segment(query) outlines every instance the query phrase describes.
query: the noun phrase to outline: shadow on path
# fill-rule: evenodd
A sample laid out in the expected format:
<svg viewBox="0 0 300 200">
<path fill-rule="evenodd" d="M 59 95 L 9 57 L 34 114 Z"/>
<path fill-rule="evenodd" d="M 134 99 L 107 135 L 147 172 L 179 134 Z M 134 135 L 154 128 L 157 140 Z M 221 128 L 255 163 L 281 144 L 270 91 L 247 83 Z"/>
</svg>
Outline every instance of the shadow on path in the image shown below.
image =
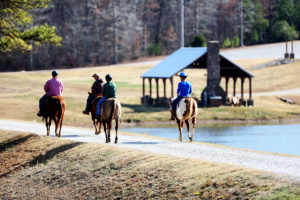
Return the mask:
<svg viewBox="0 0 300 200">
<path fill-rule="evenodd" d="M 152 144 L 161 144 L 158 142 L 146 142 L 139 141 L 135 142 L 124 142 L 120 144 L 149 144 L 147 145 Z"/>
</svg>

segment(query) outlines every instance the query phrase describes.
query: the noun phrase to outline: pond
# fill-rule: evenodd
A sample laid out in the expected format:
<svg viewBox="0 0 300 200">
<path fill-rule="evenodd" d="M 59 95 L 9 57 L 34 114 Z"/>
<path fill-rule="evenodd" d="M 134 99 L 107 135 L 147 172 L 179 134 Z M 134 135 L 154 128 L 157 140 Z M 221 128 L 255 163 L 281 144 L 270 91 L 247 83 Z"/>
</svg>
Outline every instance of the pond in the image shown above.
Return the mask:
<svg viewBox="0 0 300 200">
<path fill-rule="evenodd" d="M 300 155 L 300 124 L 279 124 L 275 125 L 221 125 L 207 126 L 197 127 L 195 133 L 194 137 L 194 141 L 206 142 L 241 148 L 246 149 L 259 150 L 269 152 L 291 154 L 296 155 Z M 135 127 L 133 128 L 123 128 L 122 131 L 151 135 L 165 138 L 178 139 L 179 135 L 178 127 L 158 127 L 151 128 L 147 127 Z M 188 140 L 186 127 L 184 125 L 183 136 L 184 140 Z"/>
</svg>

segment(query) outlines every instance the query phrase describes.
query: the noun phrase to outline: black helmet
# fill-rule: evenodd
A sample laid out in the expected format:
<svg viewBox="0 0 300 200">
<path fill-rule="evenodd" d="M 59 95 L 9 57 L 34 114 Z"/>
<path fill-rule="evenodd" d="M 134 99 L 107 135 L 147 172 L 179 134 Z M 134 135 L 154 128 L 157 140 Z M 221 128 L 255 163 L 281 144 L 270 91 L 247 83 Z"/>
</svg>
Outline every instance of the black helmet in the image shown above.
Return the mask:
<svg viewBox="0 0 300 200">
<path fill-rule="evenodd" d="M 57 76 L 59 73 L 55 70 L 53 71 L 52 72 L 52 76 Z"/>
<path fill-rule="evenodd" d="M 105 77 L 106 81 L 111 81 L 112 80 L 112 76 L 109 74 L 108 73 Z"/>
</svg>

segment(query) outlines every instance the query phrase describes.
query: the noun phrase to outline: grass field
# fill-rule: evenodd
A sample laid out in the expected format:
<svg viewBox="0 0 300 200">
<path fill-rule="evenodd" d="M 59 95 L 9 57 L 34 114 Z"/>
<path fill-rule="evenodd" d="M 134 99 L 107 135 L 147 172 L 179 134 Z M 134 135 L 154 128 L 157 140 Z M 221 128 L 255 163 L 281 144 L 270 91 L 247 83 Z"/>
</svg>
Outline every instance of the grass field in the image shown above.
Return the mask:
<svg viewBox="0 0 300 200">
<path fill-rule="evenodd" d="M 291 199 L 295 200 L 300 199 L 300 184 L 289 178 L 231 165 L 213 163 L 199 160 L 159 155 L 106 145 L 76 142 L 49 137 L 43 137 L 31 134 L 0 130 L 0 183 L 1 187 L 0 194 L 0 199 L 231 199 Z"/>
<path fill-rule="evenodd" d="M 140 100 L 142 93 L 142 80 L 139 76 L 152 67 L 151 64 L 129 65 L 120 65 L 101 67 L 85 68 L 65 70 L 60 70 L 60 74 L 59 78 L 63 81 L 65 88 L 63 95 L 66 102 L 66 110 L 64 124 L 75 126 L 91 127 L 90 117 L 84 115 L 80 112 L 84 109 L 87 96 L 87 92 L 90 88 L 93 82 L 92 74 L 96 72 L 103 78 L 108 72 L 113 76 L 113 80 L 117 86 L 117 94 L 122 104 L 122 121 L 167 121 L 170 117 L 169 108 L 154 107 L 141 105 Z M 51 71 L 23 72 L 4 73 L 0 73 L 0 118 L 27 120 L 28 121 L 41 121 L 36 115 L 38 109 L 38 100 L 43 94 L 43 86 L 46 80 L 51 79 Z M 208 120 L 230 120 L 234 119 L 243 120 L 260 120 L 294 118 L 299 118 L 300 114 L 300 105 L 299 96 L 295 95 L 287 96 L 297 101 L 297 105 L 292 105 L 281 102 L 277 97 L 254 97 L 254 107 L 221 107 L 215 108 L 199 109 L 198 119 L 201 121 Z M 300 64 L 296 63 L 256 70 L 251 70 L 251 67 L 269 61 L 265 59 L 260 60 L 237 60 L 236 62 L 255 75 L 253 82 L 253 92 L 276 91 L 291 89 L 296 88 L 300 88 L 300 80 L 298 77 L 300 70 Z M 206 70 L 189 69 L 185 71 L 189 74 L 188 80 L 193 84 L 193 95 L 199 97 L 206 83 Z M 248 98 L 248 83 L 246 80 L 245 87 L 246 92 L 244 97 Z M 167 94 L 170 95 L 170 84 L 167 80 Z M 232 79 L 229 84 L 229 93 L 232 94 Z M 237 87 L 237 91 L 239 94 L 240 83 L 238 80 Z M 180 78 L 175 77 L 175 84 L 176 86 Z M 160 86 L 160 94 L 163 94 L 163 88 Z M 148 93 L 148 82 L 145 89 Z M 156 93 L 153 89 L 153 96 L 156 97 Z M 224 80 L 220 83 L 224 88 Z"/>
</svg>

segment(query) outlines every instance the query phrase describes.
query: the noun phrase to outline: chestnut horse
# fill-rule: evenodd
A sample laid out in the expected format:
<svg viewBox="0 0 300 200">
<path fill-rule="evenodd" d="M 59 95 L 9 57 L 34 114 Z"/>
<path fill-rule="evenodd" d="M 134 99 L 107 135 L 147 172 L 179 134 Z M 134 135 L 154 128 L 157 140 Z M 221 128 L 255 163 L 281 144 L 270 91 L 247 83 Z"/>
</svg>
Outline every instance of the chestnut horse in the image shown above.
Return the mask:
<svg viewBox="0 0 300 200">
<path fill-rule="evenodd" d="M 194 141 L 193 140 L 196 122 L 196 118 L 198 111 L 197 105 L 196 101 L 192 98 L 188 97 L 185 97 L 181 99 L 176 107 L 176 120 L 179 130 L 180 135 L 179 136 L 179 141 L 182 141 L 182 131 L 184 121 L 187 127 L 188 135 L 190 142 Z M 190 135 L 190 132 L 189 119 L 191 119 L 193 127 L 192 130 L 192 135 Z M 175 99 L 176 98 L 170 98 L 170 109 L 172 109 L 171 104 Z"/>
<path fill-rule="evenodd" d="M 51 135 L 50 134 L 50 130 L 51 122 L 53 120 L 55 123 L 55 135 L 59 137 L 61 137 L 61 131 L 62 125 L 65 109 L 65 105 L 64 100 L 62 97 L 58 96 L 50 96 L 45 102 L 45 108 L 43 114 L 43 120 L 45 120 L 46 124 L 47 132 L 47 136 Z M 59 127 L 59 133 L 57 132 L 58 130 Z"/>
<path fill-rule="evenodd" d="M 103 96 L 97 96 L 92 102 L 91 116 L 92 122 L 93 120 L 93 124 L 95 128 L 95 134 L 97 135 L 101 133 L 101 126 L 102 122 L 101 119 L 96 117 L 97 104 L 98 102 L 102 97 Z"/>
<path fill-rule="evenodd" d="M 115 128 L 116 134 L 115 139 L 115 143 L 118 143 L 118 137 L 117 135 L 119 124 L 121 121 L 121 105 L 118 99 L 114 98 L 110 98 L 108 99 L 102 103 L 101 108 L 101 119 L 103 123 L 105 135 L 106 137 L 106 143 L 109 143 L 110 141 L 110 133 L 112 126 L 112 121 L 115 120 Z"/>
</svg>

